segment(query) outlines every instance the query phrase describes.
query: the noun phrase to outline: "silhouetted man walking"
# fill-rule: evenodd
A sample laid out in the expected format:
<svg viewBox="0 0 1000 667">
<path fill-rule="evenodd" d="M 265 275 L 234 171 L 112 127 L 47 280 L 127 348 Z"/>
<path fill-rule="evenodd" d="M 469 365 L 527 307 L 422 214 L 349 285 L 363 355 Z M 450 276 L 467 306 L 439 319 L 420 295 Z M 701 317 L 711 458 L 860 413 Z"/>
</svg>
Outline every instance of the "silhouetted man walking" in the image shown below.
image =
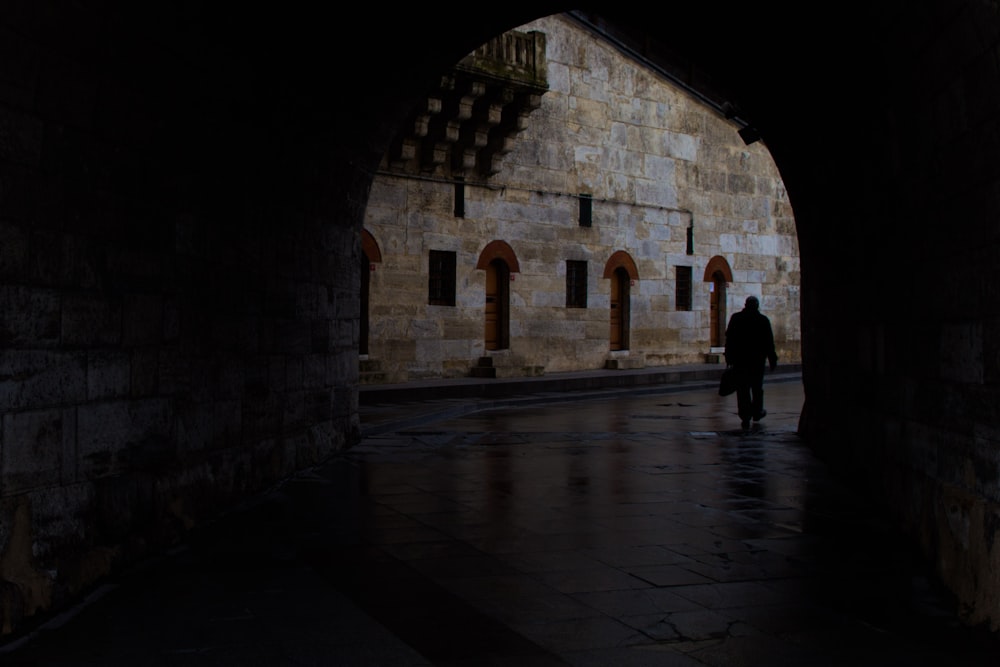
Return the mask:
<svg viewBox="0 0 1000 667">
<path fill-rule="evenodd" d="M 756 422 L 763 418 L 766 414 L 763 403 L 763 379 L 765 368 L 765 362 L 769 362 L 771 371 L 775 370 L 777 362 L 772 329 L 770 320 L 759 311 L 759 299 L 754 296 L 748 296 L 743 311 L 735 313 L 730 319 L 726 332 L 725 357 L 727 365 L 734 368 L 737 378 L 737 402 L 741 425 L 744 430 L 749 429 L 751 419 Z"/>
</svg>

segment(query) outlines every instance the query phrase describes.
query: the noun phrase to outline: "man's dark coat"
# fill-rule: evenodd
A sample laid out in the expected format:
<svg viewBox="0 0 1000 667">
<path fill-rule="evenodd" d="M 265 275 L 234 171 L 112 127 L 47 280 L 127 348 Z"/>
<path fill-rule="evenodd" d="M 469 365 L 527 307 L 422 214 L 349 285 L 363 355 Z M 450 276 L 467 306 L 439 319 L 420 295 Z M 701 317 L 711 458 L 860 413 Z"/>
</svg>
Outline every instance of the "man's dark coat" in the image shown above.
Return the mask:
<svg viewBox="0 0 1000 667">
<path fill-rule="evenodd" d="M 755 308 L 748 305 L 741 311 L 736 313 L 731 317 L 726 333 L 725 355 L 727 364 L 735 369 L 738 412 L 744 429 L 748 428 L 750 419 L 758 420 L 765 415 L 763 396 L 763 379 L 766 360 L 774 370 L 777 359 L 770 320 Z"/>
<path fill-rule="evenodd" d="M 731 317 L 726 333 L 725 359 L 727 364 L 740 368 L 763 370 L 764 362 L 768 361 L 773 366 L 777 361 L 771 324 L 769 319 L 757 310 L 746 308 Z"/>
</svg>

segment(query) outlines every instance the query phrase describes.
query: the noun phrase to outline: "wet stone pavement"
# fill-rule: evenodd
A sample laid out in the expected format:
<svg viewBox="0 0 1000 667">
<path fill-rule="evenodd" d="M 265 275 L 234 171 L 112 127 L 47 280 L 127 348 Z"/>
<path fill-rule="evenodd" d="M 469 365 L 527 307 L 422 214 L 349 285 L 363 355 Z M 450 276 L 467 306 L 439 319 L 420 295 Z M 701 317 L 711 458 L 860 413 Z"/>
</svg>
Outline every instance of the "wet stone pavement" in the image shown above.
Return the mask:
<svg viewBox="0 0 1000 667">
<path fill-rule="evenodd" d="M 1000 643 L 957 622 L 953 608 L 905 542 L 857 493 L 833 478 L 795 433 L 803 399 L 800 381 L 766 384 L 767 417 L 746 434 L 740 430 L 733 397 L 720 398 L 707 386 L 518 405 L 464 414 L 442 402 L 436 419 L 396 429 L 371 428 L 359 446 L 299 476 L 199 535 L 177 552 L 124 578 L 80 612 L 0 654 L 0 665 L 203 665 L 678 666 L 998 666 Z M 399 408 L 372 406 L 368 415 L 389 413 Z"/>
</svg>

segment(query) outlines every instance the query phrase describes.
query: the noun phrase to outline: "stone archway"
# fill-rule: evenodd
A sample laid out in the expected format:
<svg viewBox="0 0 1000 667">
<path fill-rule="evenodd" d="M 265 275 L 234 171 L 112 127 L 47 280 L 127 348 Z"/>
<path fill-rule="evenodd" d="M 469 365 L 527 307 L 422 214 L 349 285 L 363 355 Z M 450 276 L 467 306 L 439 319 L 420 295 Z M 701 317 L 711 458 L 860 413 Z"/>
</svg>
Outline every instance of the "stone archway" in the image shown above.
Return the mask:
<svg viewBox="0 0 1000 667">
<path fill-rule="evenodd" d="M 26 467 L 1 469 L 5 506 L 23 508 L 31 540 L 0 544 L 13 562 L 36 563 L 47 589 L 85 590 L 104 573 L 123 533 L 152 550 L 175 537 L 175 526 L 198 524 L 223 509 L 358 440 L 355 326 L 360 289 L 358 236 L 373 175 L 402 120 L 440 72 L 501 31 L 565 7 L 558 3 L 498 6 L 473 23 L 465 12 L 427 13 L 422 6 L 354 7 L 356 40 L 330 40 L 330 11 L 321 5 L 293 12 L 167 4 L 156 13 L 111 2 L 95 13 L 76 3 L 51 3 L 45 12 L 5 12 L 0 24 L 24 58 L 11 59 L 0 94 L 4 122 L 3 175 L 4 297 L 12 314 L 4 326 L 5 457 Z M 1000 99 L 1000 21 L 991 2 L 929 0 L 918 7 L 831 5 L 822 31 L 801 30 L 746 46 L 747 26 L 808 22 L 808 3 L 674 3 L 667 22 L 651 22 L 645 4 L 623 1 L 590 3 L 585 18 L 716 106 L 742 137 L 767 143 L 794 204 L 801 251 L 801 291 L 803 380 L 808 398 L 799 429 L 812 447 L 869 493 L 926 552 L 970 622 L 998 629 L 995 524 L 999 510 L 995 456 L 1000 407 L 1000 355 L 992 352 L 1000 278 L 996 273 L 1000 135 L 995 128 Z M 858 267 L 883 266 L 886 258 L 916 267 L 904 288 L 880 283 Z M 88 394 L 87 367 L 96 359 L 121 360 L 115 376 L 129 379 Z M 135 439 L 161 447 L 141 455 L 163 464 L 139 474 L 127 466 Z M 29 429 L 72 443 L 86 456 L 49 447 L 41 457 Z M 209 443 L 219 466 L 191 465 L 178 454 Z M 146 416 L 116 430 L 92 428 L 111 413 Z M 358 40 L 378 45 L 379 58 L 357 67 Z M 0 608 L 43 609 L 49 602 L 17 600 Z M 56 535 L 54 517 L 71 514 L 75 524 Z M 864 146 L 864 160 L 854 150 L 817 150 L 817 138 L 828 147 Z M 717 185 L 738 191 L 750 185 L 736 176 Z M 680 132 L 672 151 L 697 150 Z M 727 244 L 758 242 L 750 228 Z M 313 410 L 288 413 L 307 393 Z M 786 81 L 773 86 L 774 68 L 785 66 Z M 135 492 L 112 497 L 117 479 Z M 260 49 L 260 33 L 280 48 Z M 300 442 L 292 457 L 281 448 Z"/>
</svg>

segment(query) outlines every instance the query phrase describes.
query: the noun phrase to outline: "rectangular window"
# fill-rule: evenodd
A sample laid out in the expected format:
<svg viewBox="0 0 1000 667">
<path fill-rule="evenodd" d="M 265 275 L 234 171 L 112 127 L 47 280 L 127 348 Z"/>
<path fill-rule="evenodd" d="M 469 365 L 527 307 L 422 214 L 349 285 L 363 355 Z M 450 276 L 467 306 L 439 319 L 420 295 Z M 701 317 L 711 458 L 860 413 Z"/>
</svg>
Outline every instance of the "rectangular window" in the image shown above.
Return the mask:
<svg viewBox="0 0 1000 667">
<path fill-rule="evenodd" d="M 592 194 L 579 194 L 579 225 L 583 227 L 591 227 L 592 223 Z"/>
<path fill-rule="evenodd" d="M 692 282 L 692 267 L 688 266 L 676 266 L 676 282 L 675 309 L 678 311 L 690 311 L 692 308 L 692 291 L 693 287 Z"/>
<path fill-rule="evenodd" d="M 454 187 L 454 217 L 459 218 L 465 218 L 465 183 L 461 177 L 457 177 Z"/>
<path fill-rule="evenodd" d="M 687 234 L 686 255 L 694 255 L 694 245 L 693 228 L 693 224 L 687 228 Z"/>
<path fill-rule="evenodd" d="M 456 273 L 456 253 L 452 251 L 431 250 L 429 256 L 429 269 L 428 304 L 435 305 L 455 306 Z"/>
<path fill-rule="evenodd" d="M 566 260 L 566 308 L 587 308 L 587 261 Z"/>
</svg>

